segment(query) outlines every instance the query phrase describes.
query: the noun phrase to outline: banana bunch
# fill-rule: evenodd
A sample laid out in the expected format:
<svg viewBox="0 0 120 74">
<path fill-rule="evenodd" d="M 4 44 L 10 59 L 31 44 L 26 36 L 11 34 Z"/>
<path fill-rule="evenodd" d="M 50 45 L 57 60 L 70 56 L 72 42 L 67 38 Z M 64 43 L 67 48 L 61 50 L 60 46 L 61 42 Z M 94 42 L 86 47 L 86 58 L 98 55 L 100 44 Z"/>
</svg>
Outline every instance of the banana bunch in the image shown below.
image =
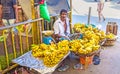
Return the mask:
<svg viewBox="0 0 120 74">
<path fill-rule="evenodd" d="M 94 43 L 96 43 L 95 40 L 92 40 L 83 39 L 79 40 L 72 40 L 69 44 L 69 45 L 71 49 L 71 51 L 72 51 L 78 54 L 89 54 L 94 51 L 98 50 L 100 47 L 100 45 L 96 44 Z"/>
<path fill-rule="evenodd" d="M 61 41 L 57 44 L 55 44 L 47 45 L 43 43 L 39 45 L 32 45 L 31 49 L 32 47 L 32 55 L 37 58 L 42 58 L 45 65 L 49 67 L 55 66 L 55 65 L 59 63 L 62 58 L 67 54 L 69 50 L 69 46 L 67 45 L 69 45 L 69 41 L 68 40 L 65 40 Z"/>
<path fill-rule="evenodd" d="M 86 27 L 85 26 L 85 25 L 78 23 L 74 24 L 74 27 L 73 28 L 75 32 L 79 32 L 86 31 L 81 29 Z"/>
<path fill-rule="evenodd" d="M 111 33 L 110 33 L 106 35 L 106 38 L 109 39 L 114 39 L 115 37 L 115 35 Z"/>
<path fill-rule="evenodd" d="M 100 30 L 97 28 L 92 27 L 92 25 L 88 25 L 86 26 L 85 24 L 81 24 L 77 23 L 78 24 L 75 24 L 73 28 L 75 31 L 75 33 L 77 29 L 77 32 L 82 33 L 84 37 L 82 38 L 90 39 L 88 40 L 93 39 L 97 41 L 97 43 L 98 43 L 106 38 L 106 36 L 105 32 Z M 112 37 L 111 35 L 110 37 Z M 108 37 L 108 36 L 107 35 L 107 37 Z"/>
<path fill-rule="evenodd" d="M 50 36 L 55 32 L 51 30 L 46 30 L 48 31 L 42 31 L 42 33 L 46 36 Z"/>
<path fill-rule="evenodd" d="M 31 50 L 32 48 L 32 55 L 35 57 L 44 57 L 44 55 L 43 51 L 40 47 L 39 45 L 32 45 Z"/>
<path fill-rule="evenodd" d="M 69 49 L 68 43 L 69 44 L 68 40 L 64 40 L 60 42 L 55 46 L 56 45 L 50 45 L 51 49 L 52 48 L 52 52 L 45 52 L 45 57 L 43 59 L 44 64 L 49 67 L 55 66 L 55 65 L 59 63 L 62 58 L 68 53 Z M 52 46 L 53 47 L 51 47 L 51 46 Z M 53 49 L 54 49 L 54 50 L 53 51 Z"/>
</svg>

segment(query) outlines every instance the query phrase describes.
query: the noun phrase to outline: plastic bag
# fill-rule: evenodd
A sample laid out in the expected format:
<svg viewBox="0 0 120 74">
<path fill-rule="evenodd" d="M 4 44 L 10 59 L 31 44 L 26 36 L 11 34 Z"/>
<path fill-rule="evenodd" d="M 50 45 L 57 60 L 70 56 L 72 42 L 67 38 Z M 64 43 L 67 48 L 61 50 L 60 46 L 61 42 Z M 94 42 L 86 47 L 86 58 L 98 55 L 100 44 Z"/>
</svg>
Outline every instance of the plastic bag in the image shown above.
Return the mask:
<svg viewBox="0 0 120 74">
<path fill-rule="evenodd" d="M 45 4 L 40 4 L 39 8 L 40 12 L 40 17 L 48 21 L 50 21 L 50 16 L 48 11 L 46 2 L 43 3 Z"/>
</svg>

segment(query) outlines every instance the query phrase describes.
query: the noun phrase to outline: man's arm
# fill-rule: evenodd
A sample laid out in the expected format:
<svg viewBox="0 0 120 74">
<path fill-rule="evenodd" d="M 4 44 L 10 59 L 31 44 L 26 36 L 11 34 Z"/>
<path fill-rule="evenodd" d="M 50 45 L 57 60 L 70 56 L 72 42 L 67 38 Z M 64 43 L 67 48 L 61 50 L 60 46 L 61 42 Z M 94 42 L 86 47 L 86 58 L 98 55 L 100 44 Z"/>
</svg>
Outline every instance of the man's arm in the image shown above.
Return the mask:
<svg viewBox="0 0 120 74">
<path fill-rule="evenodd" d="M 13 0 L 13 5 L 15 12 L 16 22 L 18 22 L 18 13 L 17 2 L 16 0 Z"/>
<path fill-rule="evenodd" d="M 0 3 L 0 23 L 2 20 L 2 5 Z"/>
<path fill-rule="evenodd" d="M 55 22 L 53 28 L 54 28 L 55 36 L 55 37 L 60 38 L 61 36 L 59 34 L 59 25 L 58 24 L 60 23 Z"/>
<path fill-rule="evenodd" d="M 17 5 L 14 5 L 15 12 L 16 22 L 18 22 L 18 12 Z"/>
</svg>

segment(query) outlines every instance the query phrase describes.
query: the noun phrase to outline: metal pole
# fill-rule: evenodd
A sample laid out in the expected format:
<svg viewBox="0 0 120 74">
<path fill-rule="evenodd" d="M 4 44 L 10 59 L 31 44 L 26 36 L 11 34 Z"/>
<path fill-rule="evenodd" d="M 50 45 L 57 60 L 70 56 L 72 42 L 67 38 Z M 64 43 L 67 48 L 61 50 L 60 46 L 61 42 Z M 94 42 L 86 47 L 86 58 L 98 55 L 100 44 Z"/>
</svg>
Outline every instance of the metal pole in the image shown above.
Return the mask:
<svg viewBox="0 0 120 74">
<path fill-rule="evenodd" d="M 72 34 L 72 0 L 70 0 L 70 31 Z"/>
<path fill-rule="evenodd" d="M 33 39 L 33 43 L 36 44 L 37 44 L 37 40 L 38 42 L 37 37 L 37 25 L 36 24 L 38 23 L 34 22 L 32 24 L 32 29 Z M 32 19 L 35 19 L 35 9 L 34 4 L 34 0 L 31 0 L 31 5 L 32 15 Z"/>
<path fill-rule="evenodd" d="M 91 7 L 89 7 L 88 19 L 88 26 L 90 24 L 90 20 L 91 12 Z"/>
</svg>

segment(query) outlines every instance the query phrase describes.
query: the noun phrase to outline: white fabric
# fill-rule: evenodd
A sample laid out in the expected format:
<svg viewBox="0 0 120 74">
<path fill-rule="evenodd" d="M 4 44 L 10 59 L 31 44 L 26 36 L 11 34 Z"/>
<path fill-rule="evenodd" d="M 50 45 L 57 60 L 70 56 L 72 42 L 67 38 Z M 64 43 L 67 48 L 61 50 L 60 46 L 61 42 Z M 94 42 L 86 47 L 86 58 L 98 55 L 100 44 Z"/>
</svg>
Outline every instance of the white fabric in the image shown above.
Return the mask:
<svg viewBox="0 0 120 74">
<path fill-rule="evenodd" d="M 104 0 L 100 0 L 100 3 L 104 3 L 106 1 Z"/>
<path fill-rule="evenodd" d="M 70 33 L 70 28 L 69 19 L 67 17 L 66 21 L 67 27 L 66 33 L 64 33 L 65 31 L 64 27 L 64 23 L 62 22 L 60 18 L 59 19 L 55 21 L 54 26 L 53 26 L 55 34 L 58 34 L 62 36 L 68 36 Z"/>
<path fill-rule="evenodd" d="M 6 26 L 13 25 L 15 23 L 15 19 L 10 19 L 7 21 L 6 19 L 2 19 L 4 25 Z M 12 30 L 12 31 L 16 32 L 16 28 L 14 26 Z M 9 31 L 11 30 L 6 30 Z M 9 24 L 8 22 L 9 20 Z"/>
<path fill-rule="evenodd" d="M 8 24 L 7 20 L 6 19 L 2 19 L 2 20 L 4 24 L 4 25 L 9 26 L 7 25 L 13 25 L 15 23 L 15 19 L 10 19 L 8 20 L 10 24 Z"/>
</svg>

